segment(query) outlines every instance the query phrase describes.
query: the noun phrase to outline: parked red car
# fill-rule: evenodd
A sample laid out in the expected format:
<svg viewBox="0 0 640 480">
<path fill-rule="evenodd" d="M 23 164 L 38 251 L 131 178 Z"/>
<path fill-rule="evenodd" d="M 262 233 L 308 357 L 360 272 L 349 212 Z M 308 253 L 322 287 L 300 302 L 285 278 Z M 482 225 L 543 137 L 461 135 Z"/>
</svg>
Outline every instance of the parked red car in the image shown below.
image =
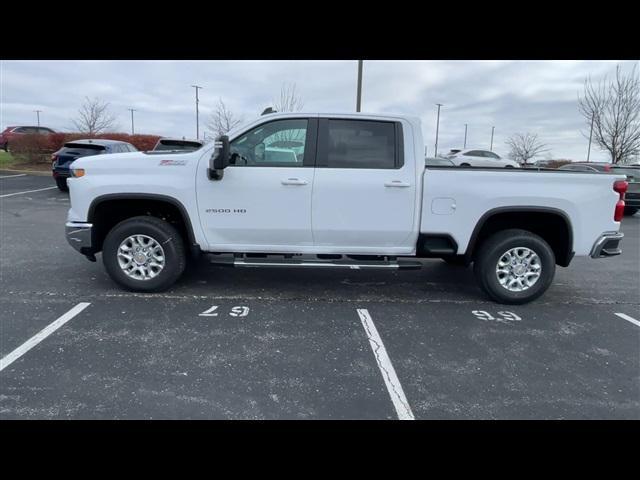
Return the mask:
<svg viewBox="0 0 640 480">
<path fill-rule="evenodd" d="M 40 134 L 47 134 L 47 135 L 55 133 L 54 130 L 46 127 L 30 126 L 8 126 L 0 135 L 0 147 L 7 151 L 11 142 L 11 139 L 19 135 L 39 133 Z"/>
</svg>

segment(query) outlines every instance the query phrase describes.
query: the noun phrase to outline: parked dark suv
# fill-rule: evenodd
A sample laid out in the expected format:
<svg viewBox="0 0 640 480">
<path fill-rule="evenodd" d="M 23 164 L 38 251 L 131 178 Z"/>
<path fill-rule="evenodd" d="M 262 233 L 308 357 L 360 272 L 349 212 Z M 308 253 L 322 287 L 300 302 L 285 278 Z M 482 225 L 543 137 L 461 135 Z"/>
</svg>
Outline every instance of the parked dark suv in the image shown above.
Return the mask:
<svg viewBox="0 0 640 480">
<path fill-rule="evenodd" d="M 78 158 L 95 155 L 119 153 L 132 152 L 138 151 L 134 146 L 126 142 L 112 140 L 94 139 L 72 141 L 67 143 L 59 150 L 52 155 L 52 166 L 53 176 L 60 191 L 68 191 L 67 179 L 70 175 L 70 164 Z"/>
<path fill-rule="evenodd" d="M 26 134 L 43 134 L 47 135 L 52 134 L 57 132 L 51 129 L 46 127 L 32 126 L 8 126 L 0 135 L 0 147 L 6 151 L 8 151 L 11 140 L 18 136 Z"/>
</svg>

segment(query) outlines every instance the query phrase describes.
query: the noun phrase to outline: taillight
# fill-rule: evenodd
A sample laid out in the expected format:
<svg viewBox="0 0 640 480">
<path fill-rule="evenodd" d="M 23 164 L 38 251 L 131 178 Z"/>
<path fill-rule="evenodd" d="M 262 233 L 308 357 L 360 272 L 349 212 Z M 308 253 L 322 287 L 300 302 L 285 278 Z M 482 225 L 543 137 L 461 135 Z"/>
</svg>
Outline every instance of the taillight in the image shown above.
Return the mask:
<svg viewBox="0 0 640 480">
<path fill-rule="evenodd" d="M 611 171 L 611 165 L 604 165 L 603 170 L 603 171 L 607 172 Z"/>
<path fill-rule="evenodd" d="M 619 199 L 615 206 L 614 217 L 614 221 L 618 222 L 622 221 L 624 214 L 625 204 L 624 200 L 625 194 L 628 188 L 628 182 L 625 180 L 619 180 L 614 182 L 613 186 L 613 190 L 619 194 Z"/>
<path fill-rule="evenodd" d="M 53 154 L 52 153 L 50 160 L 51 158 L 51 162 L 54 163 L 57 159 L 57 155 Z"/>
</svg>

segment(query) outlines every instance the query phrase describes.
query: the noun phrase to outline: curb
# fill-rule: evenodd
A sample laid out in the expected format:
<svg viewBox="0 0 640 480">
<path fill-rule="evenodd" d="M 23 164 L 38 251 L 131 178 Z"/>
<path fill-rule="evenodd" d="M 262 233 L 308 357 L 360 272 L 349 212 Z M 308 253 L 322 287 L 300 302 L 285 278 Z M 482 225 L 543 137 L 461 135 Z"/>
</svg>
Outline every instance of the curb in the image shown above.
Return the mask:
<svg viewBox="0 0 640 480">
<path fill-rule="evenodd" d="M 37 176 L 51 176 L 51 172 L 47 172 L 32 170 L 18 170 L 3 168 L 0 167 L 0 171 L 14 173 L 18 173 L 29 174 Z"/>
</svg>

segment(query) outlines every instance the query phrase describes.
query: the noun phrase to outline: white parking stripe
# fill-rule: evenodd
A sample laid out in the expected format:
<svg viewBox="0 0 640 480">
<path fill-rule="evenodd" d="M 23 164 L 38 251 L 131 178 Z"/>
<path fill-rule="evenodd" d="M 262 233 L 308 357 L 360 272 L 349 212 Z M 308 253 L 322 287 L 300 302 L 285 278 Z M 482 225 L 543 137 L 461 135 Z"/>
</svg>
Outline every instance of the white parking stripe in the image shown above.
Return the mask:
<svg viewBox="0 0 640 480">
<path fill-rule="evenodd" d="M 7 178 L 12 178 L 17 177 L 26 176 L 26 174 L 15 174 L 17 175 L 12 175 L 0 176 L 0 179 Z"/>
<path fill-rule="evenodd" d="M 637 320 L 623 313 L 615 313 L 615 315 L 634 324 L 638 326 L 640 326 L 640 321 Z"/>
<path fill-rule="evenodd" d="M 402 420 L 413 420 L 415 419 L 411 409 L 386 350 L 371 317 L 367 309 L 356 309 L 360 318 L 368 338 L 379 368 L 399 419 Z"/>
<path fill-rule="evenodd" d="M 0 360 L 0 371 L 1 371 L 23 355 L 70 320 L 91 304 L 88 302 L 81 302 L 31 338 Z"/>
<path fill-rule="evenodd" d="M 35 192 L 43 191 L 45 190 L 56 189 L 57 187 L 53 186 L 55 187 L 50 187 L 39 189 L 26 191 L 13 193 L 10 194 L 0 195 L 0 198 L 10 197 L 11 196 L 18 195 Z"/>
</svg>

